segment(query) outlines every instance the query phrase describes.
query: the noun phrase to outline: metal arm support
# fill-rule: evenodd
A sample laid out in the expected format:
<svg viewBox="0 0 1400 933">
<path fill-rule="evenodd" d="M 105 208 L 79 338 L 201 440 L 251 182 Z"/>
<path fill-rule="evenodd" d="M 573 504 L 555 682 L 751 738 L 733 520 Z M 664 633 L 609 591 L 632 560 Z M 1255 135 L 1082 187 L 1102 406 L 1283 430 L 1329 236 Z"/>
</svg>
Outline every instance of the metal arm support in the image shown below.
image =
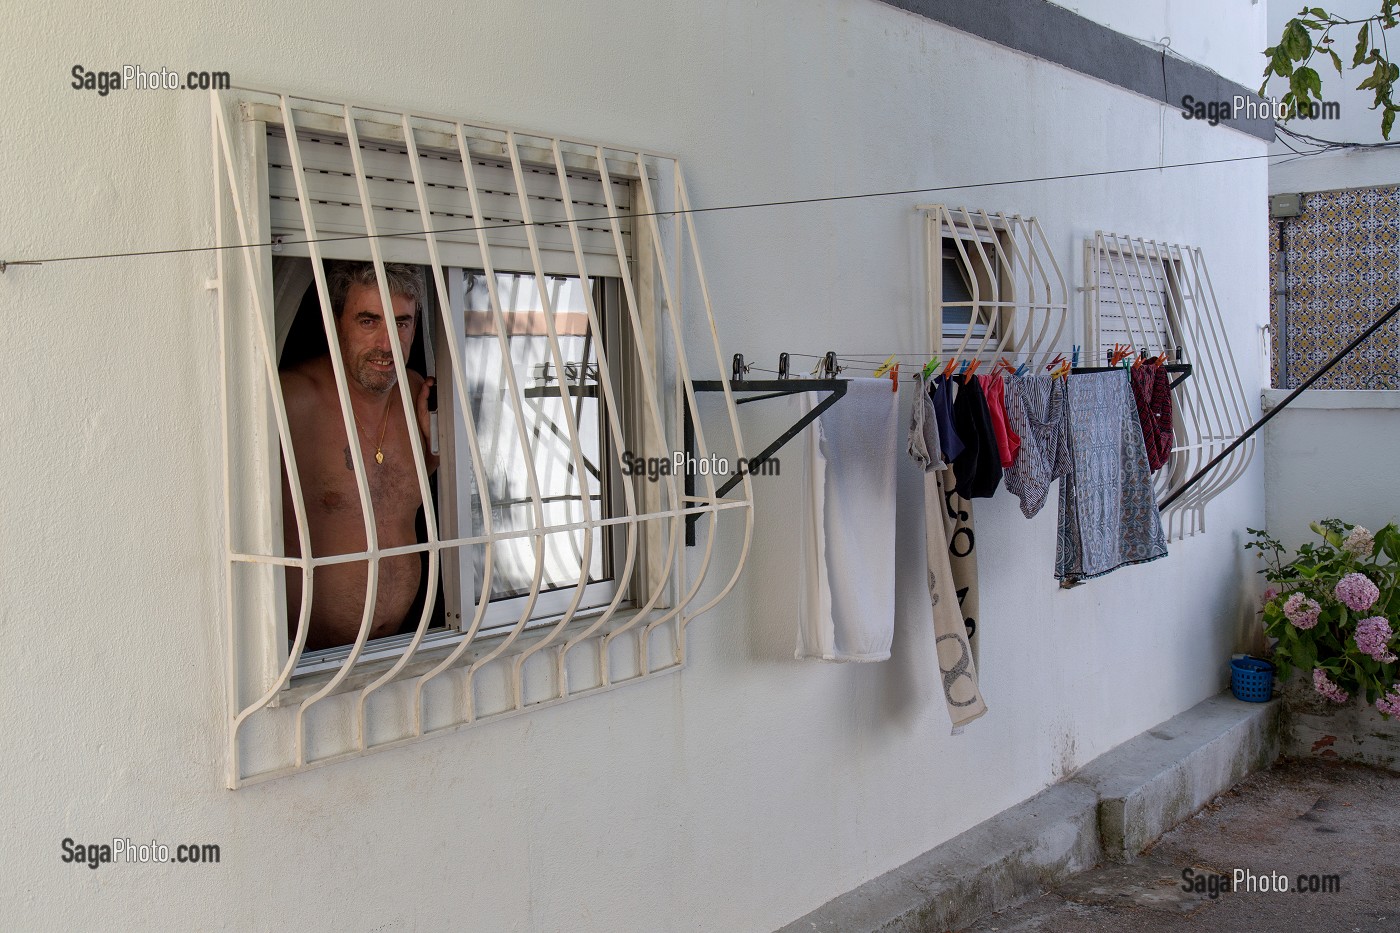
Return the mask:
<svg viewBox="0 0 1400 933">
<path fill-rule="evenodd" d="M 736 405 L 811 391 L 825 391 L 830 393 L 758 454 L 748 460 L 744 468 L 751 471 L 759 467 L 840 399 L 847 390 L 849 380 L 835 379 L 799 379 L 753 380 L 734 379 L 728 382 L 731 392 L 764 392 L 768 394 L 737 400 Z M 684 441 L 687 454 L 694 453 L 694 428 L 690 409 L 686 405 L 684 415 Z M 717 380 L 698 380 L 693 383 L 695 392 L 723 392 L 724 382 Z M 695 522 L 700 516 L 693 514 L 686 517 L 686 546 L 695 546 Z M 716 494 L 721 498 L 742 480 L 737 473 L 719 487 Z M 694 496 L 694 477 L 688 470 L 683 480 L 686 497 Z"/>
</svg>

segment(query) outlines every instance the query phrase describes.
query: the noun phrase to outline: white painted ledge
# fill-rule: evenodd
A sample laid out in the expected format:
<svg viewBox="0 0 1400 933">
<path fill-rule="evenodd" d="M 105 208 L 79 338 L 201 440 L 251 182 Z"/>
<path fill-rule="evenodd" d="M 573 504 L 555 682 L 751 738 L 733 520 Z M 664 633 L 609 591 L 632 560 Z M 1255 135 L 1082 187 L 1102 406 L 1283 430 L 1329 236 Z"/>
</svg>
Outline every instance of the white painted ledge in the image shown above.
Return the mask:
<svg viewBox="0 0 1400 933">
<path fill-rule="evenodd" d="M 1289 405 L 1289 409 L 1341 410 L 1360 409 L 1400 409 L 1400 390 L 1323 390 L 1311 389 L 1304 392 Z M 1277 389 L 1263 389 L 1262 394 L 1263 410 L 1267 412 L 1275 408 L 1293 390 Z"/>
</svg>

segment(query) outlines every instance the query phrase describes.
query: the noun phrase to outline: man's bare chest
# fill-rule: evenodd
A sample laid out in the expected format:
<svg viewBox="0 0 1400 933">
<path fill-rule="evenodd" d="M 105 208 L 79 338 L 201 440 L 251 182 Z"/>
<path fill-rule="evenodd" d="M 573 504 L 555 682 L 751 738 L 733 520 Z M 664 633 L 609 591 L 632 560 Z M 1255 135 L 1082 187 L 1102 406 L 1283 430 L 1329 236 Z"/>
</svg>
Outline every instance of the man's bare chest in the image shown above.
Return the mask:
<svg viewBox="0 0 1400 933">
<path fill-rule="evenodd" d="M 379 523 L 411 520 L 422 501 L 407 435 L 399 424 L 398 429 L 387 432 L 382 444 L 377 440 L 358 439 L 371 502 Z M 303 470 L 303 490 L 308 500 L 307 507 L 329 518 L 352 515 L 358 520 L 362 514 L 360 490 L 356 480 L 350 444 L 342 425 L 336 424 L 333 429 L 320 431 Z M 382 453 L 382 462 L 375 456 Z"/>
<path fill-rule="evenodd" d="M 362 449 L 371 500 L 379 519 L 402 519 L 405 515 L 412 516 L 421 503 L 417 477 L 410 464 L 411 453 L 407 450 L 384 450 L 384 463 L 376 462 L 374 449 Z M 323 503 L 327 509 L 339 507 L 348 499 L 350 508 L 358 512 L 360 508 L 359 489 L 355 479 L 349 448 L 343 448 L 339 469 L 329 469 L 322 475 Z"/>
</svg>

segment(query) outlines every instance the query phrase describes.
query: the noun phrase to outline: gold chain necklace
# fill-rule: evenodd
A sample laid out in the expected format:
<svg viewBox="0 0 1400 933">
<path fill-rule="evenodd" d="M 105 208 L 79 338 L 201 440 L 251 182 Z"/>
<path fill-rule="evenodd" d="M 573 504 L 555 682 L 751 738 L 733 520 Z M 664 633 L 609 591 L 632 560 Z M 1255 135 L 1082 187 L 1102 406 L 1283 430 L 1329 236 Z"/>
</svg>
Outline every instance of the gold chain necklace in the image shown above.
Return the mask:
<svg viewBox="0 0 1400 933">
<path fill-rule="evenodd" d="M 381 428 L 378 443 L 376 444 L 375 461 L 378 465 L 384 463 L 384 454 L 382 448 L 387 426 L 387 417 L 388 411 L 392 403 L 392 398 L 386 401 L 384 412 L 381 421 Z M 358 420 L 356 422 L 357 431 L 360 431 L 360 426 Z"/>
</svg>

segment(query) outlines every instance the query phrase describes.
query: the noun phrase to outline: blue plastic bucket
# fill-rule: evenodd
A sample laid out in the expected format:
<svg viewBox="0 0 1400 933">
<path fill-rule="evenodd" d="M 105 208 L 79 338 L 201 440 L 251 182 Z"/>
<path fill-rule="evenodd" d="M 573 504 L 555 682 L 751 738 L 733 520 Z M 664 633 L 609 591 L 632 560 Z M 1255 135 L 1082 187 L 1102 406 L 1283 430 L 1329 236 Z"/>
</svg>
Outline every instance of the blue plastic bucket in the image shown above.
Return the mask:
<svg viewBox="0 0 1400 933">
<path fill-rule="evenodd" d="M 1250 702 L 1266 702 L 1271 700 L 1275 668 L 1273 664 L 1267 661 L 1249 656 L 1231 660 L 1231 689 L 1234 696 L 1241 701 Z"/>
</svg>

